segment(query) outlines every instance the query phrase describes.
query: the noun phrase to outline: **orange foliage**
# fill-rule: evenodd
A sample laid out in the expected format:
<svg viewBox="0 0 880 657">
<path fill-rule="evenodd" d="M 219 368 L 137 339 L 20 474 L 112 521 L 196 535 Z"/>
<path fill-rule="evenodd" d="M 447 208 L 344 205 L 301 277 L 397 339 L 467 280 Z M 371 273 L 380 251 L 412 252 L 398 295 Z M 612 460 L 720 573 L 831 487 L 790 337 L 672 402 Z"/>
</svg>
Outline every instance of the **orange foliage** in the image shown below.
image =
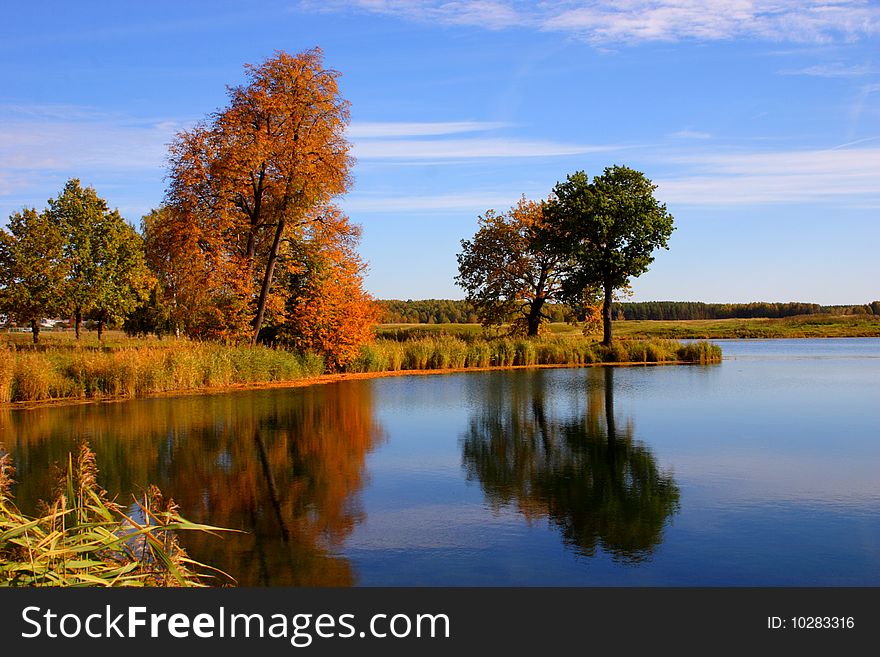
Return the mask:
<svg viewBox="0 0 880 657">
<path fill-rule="evenodd" d="M 301 251 L 300 270 L 291 276 L 290 293 L 282 326 L 279 332 L 281 339 L 304 351 L 315 351 L 323 355 L 328 369 L 338 370 L 358 356 L 360 345 L 373 339 L 373 328 L 379 319 L 379 309 L 373 300 L 362 288 L 362 273 L 364 266 L 354 249 L 360 232 L 337 208 L 328 205 L 319 213 L 321 218 L 309 223 L 309 238 Z"/>
<path fill-rule="evenodd" d="M 241 258 L 225 254 L 218 240 L 213 239 L 205 221 L 174 207 L 164 207 L 151 213 L 143 218 L 147 265 L 160 281 L 165 301 L 169 305 L 172 322 L 187 335 L 204 339 L 233 340 L 247 331 L 249 322 L 248 298 L 250 293 L 247 278 L 236 274 L 243 266 Z"/>
<path fill-rule="evenodd" d="M 348 189 L 352 160 L 344 131 L 349 119 L 348 102 L 340 97 L 336 71 L 323 68 L 321 50 L 315 49 L 294 56 L 280 51 L 258 66 L 246 66 L 247 83 L 229 89 L 229 106 L 212 115 L 208 121 L 178 135 L 170 148 L 168 206 L 172 208 L 175 254 L 189 260 L 195 275 L 188 280 L 191 295 L 219 294 L 222 302 L 201 316 L 193 306 L 188 328 L 191 334 L 246 338 L 248 333 L 255 340 L 267 311 L 271 312 L 270 297 L 276 267 L 285 241 L 299 242 L 315 208 Z"/>
</svg>

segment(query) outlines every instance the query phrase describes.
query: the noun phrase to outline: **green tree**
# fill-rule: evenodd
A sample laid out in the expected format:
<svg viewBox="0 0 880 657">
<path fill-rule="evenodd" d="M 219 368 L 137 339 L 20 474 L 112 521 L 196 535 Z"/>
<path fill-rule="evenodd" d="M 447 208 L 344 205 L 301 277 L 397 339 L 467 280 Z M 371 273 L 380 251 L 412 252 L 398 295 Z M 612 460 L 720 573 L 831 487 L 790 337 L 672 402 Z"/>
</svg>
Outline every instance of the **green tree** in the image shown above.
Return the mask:
<svg viewBox="0 0 880 657">
<path fill-rule="evenodd" d="M 0 228 L 0 311 L 17 321 L 30 323 L 34 344 L 39 343 L 40 320 L 59 312 L 63 302 L 63 283 L 67 270 L 67 263 L 63 258 L 63 236 L 57 225 L 44 213 L 38 214 L 35 209 L 26 209 L 11 216 L 6 230 Z"/>
<path fill-rule="evenodd" d="M 174 325 L 171 318 L 171 307 L 166 303 L 162 287 L 156 278 L 151 278 L 149 286 L 145 289 L 145 293 L 133 310 L 129 312 L 125 318 L 123 328 L 126 334 L 130 336 L 146 336 L 152 333 L 160 340 L 164 334 L 174 332 Z"/>
<path fill-rule="evenodd" d="M 77 178 L 70 178 L 57 198 L 49 200 L 46 214 L 63 236 L 63 256 L 67 264 L 63 295 L 65 310 L 73 314 L 76 334 L 78 339 L 84 316 L 98 321 L 99 339 L 107 322 L 120 320 L 136 306 L 139 293 L 144 284 L 143 244 L 141 239 L 116 210 L 111 211 L 106 201 L 98 196 L 94 188 L 83 188 Z"/>
<path fill-rule="evenodd" d="M 96 320 L 99 340 L 102 338 L 104 325 L 121 323 L 137 306 L 140 299 L 149 293 L 150 277 L 144 262 L 144 246 L 142 237 L 115 211 L 105 217 L 97 245 L 96 274 L 93 288 L 92 307 L 88 317 Z"/>
<path fill-rule="evenodd" d="M 71 178 L 56 199 L 49 199 L 48 215 L 65 237 L 63 244 L 63 255 L 68 265 L 64 291 L 66 310 L 73 314 L 76 336 L 79 340 L 84 315 L 91 310 L 94 302 L 94 287 L 98 273 L 97 268 L 98 244 L 92 244 L 100 239 L 100 229 L 104 216 L 108 211 L 106 202 L 98 197 L 93 187 L 82 188 L 78 179 Z"/>
<path fill-rule="evenodd" d="M 552 199 L 545 207 L 549 222 L 560 230 L 555 237 L 555 250 L 571 256 L 575 272 L 568 280 L 569 294 L 595 286 L 600 288 L 604 299 L 602 311 L 603 327 L 603 344 L 610 345 L 612 340 L 612 306 L 615 290 L 626 289 L 631 278 L 643 274 L 654 259 L 652 253 L 658 248 L 665 248 L 673 229 L 673 218 L 654 197 L 655 186 L 642 172 L 616 165 L 605 169 L 601 176 L 595 176 L 591 183 L 587 174 L 579 171 L 567 177 L 566 181 L 555 186 Z"/>
</svg>

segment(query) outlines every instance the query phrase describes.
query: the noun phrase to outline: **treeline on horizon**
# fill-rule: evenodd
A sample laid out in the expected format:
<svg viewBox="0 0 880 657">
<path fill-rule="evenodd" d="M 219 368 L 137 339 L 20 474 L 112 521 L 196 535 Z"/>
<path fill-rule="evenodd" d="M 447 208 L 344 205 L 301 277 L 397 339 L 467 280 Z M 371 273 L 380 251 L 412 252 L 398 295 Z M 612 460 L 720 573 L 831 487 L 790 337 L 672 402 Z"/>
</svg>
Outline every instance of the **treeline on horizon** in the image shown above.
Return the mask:
<svg viewBox="0 0 880 657">
<path fill-rule="evenodd" d="M 651 301 L 647 302 L 618 302 L 614 304 L 613 314 L 616 320 L 698 320 L 766 318 L 780 318 L 804 315 L 822 314 L 841 315 L 871 315 L 880 316 L 880 301 L 858 305 L 824 305 L 800 302 L 709 303 L 686 301 Z M 397 323 L 420 324 L 479 323 L 479 318 L 473 305 L 464 300 L 436 299 L 419 300 L 379 300 L 382 322 L 392 324 Z M 572 311 L 562 304 L 549 304 L 544 310 L 552 322 L 565 322 L 572 318 Z"/>
</svg>

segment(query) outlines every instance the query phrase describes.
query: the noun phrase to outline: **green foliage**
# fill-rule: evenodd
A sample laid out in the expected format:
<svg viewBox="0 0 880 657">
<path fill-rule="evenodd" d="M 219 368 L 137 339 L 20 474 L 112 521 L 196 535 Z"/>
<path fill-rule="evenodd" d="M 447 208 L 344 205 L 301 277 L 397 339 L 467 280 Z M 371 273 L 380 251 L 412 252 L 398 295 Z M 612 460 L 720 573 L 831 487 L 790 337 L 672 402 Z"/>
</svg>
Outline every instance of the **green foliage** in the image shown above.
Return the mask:
<svg viewBox="0 0 880 657">
<path fill-rule="evenodd" d="M 745 318 L 778 318 L 817 314 L 846 315 L 869 315 L 880 316 L 880 301 L 853 305 L 823 305 L 799 302 L 710 303 L 686 301 L 651 301 L 647 302 L 614 302 L 613 307 L 613 318 L 631 320 L 691 320 Z M 464 300 L 429 299 L 425 300 L 380 300 L 376 302 L 382 309 L 382 322 L 389 324 L 475 324 L 479 322 L 473 305 Z M 547 303 L 543 309 L 553 323 L 563 323 L 574 313 L 566 305 Z"/>
<path fill-rule="evenodd" d="M 388 323 L 421 323 L 425 324 L 468 323 L 477 323 L 479 319 L 473 304 L 464 300 L 429 299 L 425 300 L 377 300 L 381 312 L 380 322 Z"/>
<path fill-rule="evenodd" d="M 154 280 L 150 286 L 140 298 L 136 306 L 126 315 L 123 325 L 123 329 L 128 336 L 132 337 L 141 336 L 145 337 L 152 333 L 158 337 L 175 332 L 175 327 L 172 319 L 171 308 L 165 300 L 163 292 L 158 280 Z"/>
<path fill-rule="evenodd" d="M 73 314 L 79 331 L 79 323 L 84 316 L 98 321 L 101 326 L 111 322 L 120 322 L 136 307 L 139 297 L 146 291 L 148 275 L 144 261 L 143 240 L 131 226 L 126 223 L 117 210 L 110 211 L 105 200 L 99 197 L 93 187 L 82 188 L 78 179 L 71 178 L 56 199 L 50 199 L 46 214 L 64 236 L 63 256 L 68 266 L 63 295 L 65 308 Z"/>
<path fill-rule="evenodd" d="M 721 347 L 705 341 L 698 341 L 679 346 L 677 350 L 677 355 L 680 360 L 694 362 L 703 363 L 718 362 L 721 358 Z"/>
<path fill-rule="evenodd" d="M 551 240 L 552 249 L 571 257 L 575 271 L 567 281 L 569 295 L 594 287 L 600 288 L 604 294 L 603 316 L 605 345 L 610 344 L 613 293 L 629 286 L 630 278 L 643 274 L 653 260 L 653 250 L 665 248 L 673 230 L 673 218 L 653 196 L 656 186 L 643 174 L 627 167 L 616 165 L 605 169 L 604 173 L 590 181 L 586 173 L 578 171 L 554 187 L 553 198 L 544 208 L 549 223 L 559 230 Z"/>
<path fill-rule="evenodd" d="M 778 303 L 766 302 L 757 302 L 733 304 L 669 301 L 652 301 L 650 302 L 628 302 L 614 305 L 614 315 L 616 319 L 637 320 L 692 320 L 746 318 L 779 318 L 820 314 L 845 315 L 880 315 L 880 303 L 856 305 L 825 305 L 797 302 Z"/>
<path fill-rule="evenodd" d="M 214 576 L 204 571 L 226 575 L 190 559 L 178 541 L 177 534 L 183 531 L 217 532 L 219 528 L 189 522 L 180 516 L 173 500 L 164 498 L 158 488 L 150 486 L 141 499 L 136 499 L 133 513 L 124 513 L 119 505 L 107 498 L 106 493 L 98 484 L 98 474 L 94 454 L 84 443 L 75 458 L 71 455 L 53 500 L 36 518 L 22 514 L 15 505 L 12 494 L 14 470 L 9 456 L 0 449 L 0 586 L 55 587 L 78 586 L 185 586 L 205 586 Z"/>
<path fill-rule="evenodd" d="M 11 215 L 7 229 L 0 229 L 0 312 L 21 323 L 31 323 L 34 343 L 39 341 L 39 323 L 41 319 L 59 312 L 63 306 L 63 282 L 69 264 L 63 258 L 64 234 L 45 212 L 38 214 L 33 208 Z"/>
</svg>

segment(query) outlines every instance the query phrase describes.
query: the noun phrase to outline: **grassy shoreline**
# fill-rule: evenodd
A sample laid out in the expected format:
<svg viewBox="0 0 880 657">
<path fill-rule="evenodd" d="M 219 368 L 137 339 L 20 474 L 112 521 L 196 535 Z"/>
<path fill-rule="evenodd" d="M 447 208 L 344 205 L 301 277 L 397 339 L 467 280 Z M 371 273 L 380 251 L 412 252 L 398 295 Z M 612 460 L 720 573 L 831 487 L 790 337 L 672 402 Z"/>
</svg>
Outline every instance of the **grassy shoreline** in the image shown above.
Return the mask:
<svg viewBox="0 0 880 657">
<path fill-rule="evenodd" d="M 38 350 L 0 346 L 0 404 L 26 405 L 36 403 L 130 399 L 157 395 L 207 392 L 269 386 L 304 385 L 371 376 L 440 371 L 458 371 L 523 367 L 604 364 L 703 363 L 721 361 L 720 347 L 703 342 L 684 344 L 669 340 L 622 340 L 607 348 L 585 337 L 551 337 L 532 339 L 497 338 L 493 339 L 439 336 L 400 341 L 381 338 L 363 347 L 360 356 L 340 374 L 326 374 L 322 358 L 263 347 L 255 348 L 183 341 L 121 340 L 100 347 L 73 344 L 59 340 Z"/>
</svg>

